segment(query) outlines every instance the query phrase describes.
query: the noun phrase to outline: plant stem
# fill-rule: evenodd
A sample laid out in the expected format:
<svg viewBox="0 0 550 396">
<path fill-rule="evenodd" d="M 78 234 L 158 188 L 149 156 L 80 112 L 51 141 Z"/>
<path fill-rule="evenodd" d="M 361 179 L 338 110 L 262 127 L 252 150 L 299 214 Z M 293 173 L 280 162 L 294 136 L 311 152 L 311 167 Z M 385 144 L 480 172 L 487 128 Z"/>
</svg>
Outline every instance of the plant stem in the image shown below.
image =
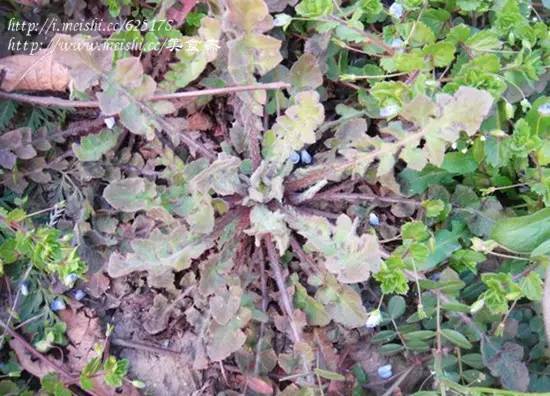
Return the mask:
<svg viewBox="0 0 550 396">
<path fill-rule="evenodd" d="M 288 179 L 285 183 L 285 189 L 289 192 L 295 192 L 316 183 L 321 180 L 326 179 L 347 171 L 359 162 L 364 163 L 372 162 L 382 155 L 387 154 L 394 155 L 399 149 L 423 138 L 426 132 L 423 129 L 418 132 L 413 133 L 397 142 L 387 146 L 391 147 L 391 151 L 387 148 L 380 148 L 367 153 L 361 153 L 362 155 L 357 158 L 342 160 L 327 164 L 323 164 L 316 167 L 312 167 L 311 170 L 304 175 L 297 178 Z"/>
<path fill-rule="evenodd" d="M 311 201 L 329 201 L 331 202 L 340 200 L 345 201 L 351 202 L 372 201 L 377 201 L 387 203 L 400 203 L 409 204 L 417 206 L 421 206 L 421 202 L 416 200 L 412 199 L 393 197 L 385 197 L 371 194 L 359 193 L 346 193 L 333 192 L 329 193 L 321 193 L 304 202 Z"/>
<path fill-rule="evenodd" d="M 224 95 L 239 92 L 261 90 L 274 90 L 278 89 L 289 88 L 290 84 L 283 82 L 274 82 L 272 83 L 259 84 L 236 86 L 232 86 L 221 88 L 213 88 L 172 93 L 158 94 L 152 96 L 149 100 L 152 101 L 178 99 L 214 95 Z M 0 90 L 0 98 L 37 105 L 67 108 L 90 108 L 99 107 L 99 101 L 79 101 L 69 100 L 61 98 L 49 96 L 36 96 L 23 94 L 2 92 Z"/>
</svg>

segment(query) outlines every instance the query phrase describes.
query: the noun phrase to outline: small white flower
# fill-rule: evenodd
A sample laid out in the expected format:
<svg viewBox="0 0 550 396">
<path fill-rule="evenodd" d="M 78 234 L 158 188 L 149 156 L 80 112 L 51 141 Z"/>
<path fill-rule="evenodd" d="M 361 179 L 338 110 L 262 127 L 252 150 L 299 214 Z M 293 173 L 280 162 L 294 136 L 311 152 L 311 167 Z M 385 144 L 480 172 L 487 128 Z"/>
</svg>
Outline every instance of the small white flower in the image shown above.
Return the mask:
<svg viewBox="0 0 550 396">
<path fill-rule="evenodd" d="M 380 109 L 380 116 L 386 118 L 386 117 L 390 117 L 398 113 L 400 109 L 399 108 L 397 105 L 393 104 L 389 105 L 384 107 L 385 108 Z"/>
<path fill-rule="evenodd" d="M 550 102 L 546 102 L 538 107 L 538 112 L 542 117 L 550 116 Z"/>
<path fill-rule="evenodd" d="M 463 148 L 461 151 L 461 153 L 466 154 L 468 150 L 466 149 L 468 148 Z"/>
<path fill-rule="evenodd" d="M 487 141 L 486 140 L 486 138 L 483 134 L 481 137 L 480 135 L 480 140 L 483 142 Z"/>
<path fill-rule="evenodd" d="M 393 39 L 390 45 L 393 48 L 403 48 L 404 46 L 404 41 L 400 38 L 397 38 Z"/>
<path fill-rule="evenodd" d="M 529 110 L 531 107 L 531 103 L 526 99 L 522 99 L 524 100 L 521 100 L 520 104 L 524 112 Z"/>
<path fill-rule="evenodd" d="M 403 13 L 404 10 L 402 5 L 400 3 L 396 2 L 394 2 L 389 8 L 389 14 L 393 17 L 398 19 L 402 17 Z"/>
<path fill-rule="evenodd" d="M 115 119 L 114 117 L 104 118 L 104 122 L 107 127 L 107 128 L 112 129 L 114 127 L 115 123 Z"/>
<path fill-rule="evenodd" d="M 393 376 L 392 367 L 392 365 L 391 364 L 387 364 L 389 365 L 380 366 L 377 371 L 378 375 L 381 379 L 387 379 Z"/>
<path fill-rule="evenodd" d="M 382 316 L 380 310 L 376 309 L 376 310 L 370 313 L 367 319 L 366 323 L 366 327 L 369 328 L 373 328 L 379 325 L 382 320 Z"/>
<path fill-rule="evenodd" d="M 373 225 L 371 226 L 376 226 L 380 225 L 380 221 L 377 215 L 373 212 L 372 211 L 369 215 L 369 224 Z"/>
<path fill-rule="evenodd" d="M 454 143 L 452 143 L 451 147 L 454 151 L 455 150 L 457 149 L 457 145 L 455 141 Z"/>
</svg>

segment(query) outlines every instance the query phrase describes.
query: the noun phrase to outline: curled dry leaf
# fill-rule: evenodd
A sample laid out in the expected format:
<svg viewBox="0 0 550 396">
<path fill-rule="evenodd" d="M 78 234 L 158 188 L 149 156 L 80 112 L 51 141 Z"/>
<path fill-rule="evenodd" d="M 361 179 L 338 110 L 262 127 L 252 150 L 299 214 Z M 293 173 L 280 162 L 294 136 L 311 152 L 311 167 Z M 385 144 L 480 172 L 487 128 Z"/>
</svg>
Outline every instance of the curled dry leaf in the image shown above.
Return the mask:
<svg viewBox="0 0 550 396">
<path fill-rule="evenodd" d="M 67 337 L 69 341 L 67 359 L 67 365 L 73 371 L 80 372 L 92 358 L 97 357 L 94 347 L 97 343 L 103 344 L 105 341 L 105 336 L 101 328 L 99 320 L 90 309 L 86 309 L 76 310 L 68 309 L 59 312 L 59 316 L 67 325 Z M 93 394 L 101 396 L 113 396 L 121 394 L 131 396 L 136 396 L 140 393 L 129 384 L 125 383 L 119 393 L 116 389 L 106 385 L 101 376 L 94 376 L 90 379 L 93 385 Z"/>
<path fill-rule="evenodd" d="M 7 57 L 0 59 L 0 69 L 5 71 L 6 75 L 1 84 L 0 88 L 5 91 L 23 90 L 42 91 L 65 91 L 69 85 L 70 77 L 67 68 L 55 61 L 54 56 L 54 51 L 50 49 L 44 49 L 39 51 L 34 55 L 16 55 Z"/>
<path fill-rule="evenodd" d="M 48 374 L 55 371 L 52 367 L 42 360 L 36 359 L 34 357 L 26 348 L 21 341 L 16 339 L 12 339 L 9 344 L 11 348 L 15 351 L 18 361 L 22 368 L 33 375 L 39 378 L 42 378 Z"/>
</svg>

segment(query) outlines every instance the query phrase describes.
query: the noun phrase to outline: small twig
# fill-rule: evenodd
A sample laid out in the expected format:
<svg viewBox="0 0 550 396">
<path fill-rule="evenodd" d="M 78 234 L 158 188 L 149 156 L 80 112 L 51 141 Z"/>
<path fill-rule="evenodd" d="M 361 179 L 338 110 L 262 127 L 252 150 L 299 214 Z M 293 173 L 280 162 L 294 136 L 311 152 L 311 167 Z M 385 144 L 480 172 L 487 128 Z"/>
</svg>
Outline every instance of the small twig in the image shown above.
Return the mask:
<svg viewBox="0 0 550 396">
<path fill-rule="evenodd" d="M 318 209 L 304 206 L 299 206 L 301 207 L 296 207 L 297 210 L 305 214 L 307 214 L 317 216 L 326 217 L 327 219 L 331 219 L 335 220 L 336 219 L 341 215 L 334 213 Z"/>
<path fill-rule="evenodd" d="M 405 371 L 399 377 L 388 389 L 383 395 L 384 396 L 391 396 L 396 391 L 399 386 L 405 379 L 413 370 L 415 367 L 414 365 L 410 367 Z"/>
<path fill-rule="evenodd" d="M 259 263 L 260 279 L 260 285 L 262 298 L 261 307 L 263 312 L 267 315 L 267 308 L 268 304 L 267 295 L 267 286 L 265 272 L 265 259 L 263 251 L 261 248 L 257 248 L 255 252 L 255 259 L 254 261 Z M 260 327 L 256 349 L 256 353 L 254 373 L 256 375 L 258 375 L 260 367 L 260 357 L 263 340 L 265 329 L 265 324 L 263 321 L 260 323 Z"/>
<path fill-rule="evenodd" d="M 307 275 L 309 276 L 317 272 L 317 267 L 315 263 L 311 257 L 305 253 L 299 243 L 294 236 L 290 236 L 290 245 L 293 251 L 304 265 L 302 268 Z"/>
<path fill-rule="evenodd" d="M 181 356 L 182 352 L 173 349 L 157 346 L 152 344 L 135 341 L 131 340 L 127 340 L 118 338 L 114 338 L 110 341 L 112 345 L 124 348 L 129 348 L 148 352 L 160 354 L 171 354 Z"/>
<path fill-rule="evenodd" d="M 8 328 L 10 328 L 12 319 L 13 319 L 13 314 L 16 310 L 18 305 L 21 294 L 21 286 L 27 279 L 33 267 L 32 262 L 27 268 L 20 282 L 19 281 L 19 286 L 16 292 L 12 307 L 8 317 L 7 323 L 5 323 L 4 331 L 0 339 L 0 346 L 4 342 L 5 336 L 8 331 Z"/>
<path fill-rule="evenodd" d="M 259 84 L 206 89 L 154 95 L 149 99 L 150 101 L 167 100 L 185 98 L 215 95 L 224 95 L 239 92 L 259 90 L 271 90 L 289 88 L 290 84 L 283 82 L 275 82 L 273 83 Z M 61 98 L 48 96 L 38 96 L 14 93 L 0 92 L 0 98 L 13 100 L 26 103 L 37 105 L 70 108 L 90 108 L 99 107 L 99 101 L 79 101 L 69 100 Z"/>
<path fill-rule="evenodd" d="M 413 199 L 402 198 L 396 197 L 385 197 L 371 194 L 357 193 L 329 193 L 320 193 L 304 202 L 313 201 L 328 201 L 332 202 L 341 200 L 350 202 L 373 201 L 377 201 L 387 203 L 401 203 L 419 206 L 421 205 L 421 202 Z"/>
<path fill-rule="evenodd" d="M 289 320 L 293 337 L 295 342 L 301 342 L 301 337 L 294 318 L 294 310 L 287 291 L 281 268 L 275 246 L 272 239 L 271 235 L 267 234 L 264 238 L 265 245 L 267 249 L 269 262 L 278 288 L 279 290 L 281 299 L 280 304 L 283 311 L 287 316 Z"/>
</svg>

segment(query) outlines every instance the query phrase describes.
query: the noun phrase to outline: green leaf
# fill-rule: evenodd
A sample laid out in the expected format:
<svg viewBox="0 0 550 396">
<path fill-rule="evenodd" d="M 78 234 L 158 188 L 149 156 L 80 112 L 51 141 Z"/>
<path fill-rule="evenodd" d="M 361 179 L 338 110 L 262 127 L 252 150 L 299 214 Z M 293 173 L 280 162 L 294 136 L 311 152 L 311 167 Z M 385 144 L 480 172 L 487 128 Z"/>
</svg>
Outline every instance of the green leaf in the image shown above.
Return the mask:
<svg viewBox="0 0 550 396">
<path fill-rule="evenodd" d="M 290 231 L 287 227 L 285 221 L 285 215 L 278 210 L 274 211 L 269 210 L 267 206 L 263 205 L 255 205 L 250 214 L 250 223 L 251 227 L 245 231 L 246 234 L 255 236 L 256 244 L 259 245 L 262 237 L 269 233 L 272 236 L 276 243 L 278 249 L 281 256 L 285 253 L 289 245 Z"/>
<path fill-rule="evenodd" d="M 395 320 L 399 318 L 399 317 L 403 315 L 406 309 L 406 304 L 405 299 L 401 296 L 392 296 L 392 297 L 388 303 L 388 314 L 390 315 L 391 319 Z"/>
<path fill-rule="evenodd" d="M 442 329 L 441 331 L 441 335 L 446 339 L 458 346 L 465 349 L 470 349 L 472 348 L 472 344 L 470 343 L 466 337 L 457 331 L 450 329 Z"/>
<path fill-rule="evenodd" d="M 433 338 L 436 336 L 436 332 L 431 330 L 419 330 L 410 332 L 407 333 L 403 333 L 402 336 L 406 341 L 417 340 L 428 340 Z"/>
<path fill-rule="evenodd" d="M 201 20 L 201 26 L 198 31 L 198 35 L 191 37 L 187 36 L 179 39 L 179 43 L 182 48 L 176 52 L 177 62 L 169 64 L 170 70 L 165 74 L 164 79 L 160 84 L 161 88 L 165 89 L 171 92 L 186 86 L 191 82 L 199 77 L 209 63 L 215 60 L 217 56 L 219 45 L 219 39 L 222 33 L 220 21 L 216 19 L 204 16 Z"/>
<path fill-rule="evenodd" d="M 504 218 L 497 221 L 492 230 L 491 234 L 491 238 L 500 244 L 513 251 L 525 253 L 529 253 L 550 238 L 550 208 L 544 208 L 532 214 L 524 216 Z"/>
<path fill-rule="evenodd" d="M 137 177 L 133 177 L 111 182 L 104 190 L 103 196 L 108 203 L 114 208 L 118 210 L 131 213 L 141 210 L 147 210 L 153 208 L 158 204 L 156 188 L 155 184 L 146 179 Z"/>
<path fill-rule="evenodd" d="M 418 270 L 425 271 L 434 268 L 449 257 L 457 250 L 461 247 L 460 239 L 468 236 L 467 229 L 463 222 L 453 221 L 451 226 L 451 230 L 443 229 L 436 232 L 435 237 L 435 247 L 422 266 L 417 267 Z"/>
<path fill-rule="evenodd" d="M 535 271 L 531 271 L 528 275 L 525 276 L 520 280 L 519 285 L 523 294 L 529 299 L 533 301 L 541 301 L 543 294 L 543 283 L 539 274 Z"/>
<path fill-rule="evenodd" d="M 309 18 L 316 18 L 322 16 L 331 14 L 333 9 L 333 4 L 331 0 L 302 0 L 295 8 L 298 15 Z"/>
<path fill-rule="evenodd" d="M 430 234 L 428 230 L 427 226 L 420 221 L 415 221 L 403 224 L 401 228 L 401 234 L 403 239 L 405 240 L 409 239 L 415 241 L 423 241 L 429 238 Z"/>
<path fill-rule="evenodd" d="M 530 379 L 529 375 L 529 371 L 525 363 L 522 361 L 524 352 L 523 347 L 517 344 L 510 342 L 506 342 L 501 346 L 493 342 L 489 343 L 486 339 L 482 338 L 481 343 L 481 351 L 484 365 L 490 369 L 491 375 L 499 378 L 505 388 L 522 392 L 527 391 Z"/>
<path fill-rule="evenodd" d="M 447 66 L 452 63 L 454 59 L 454 55 L 456 48 L 452 43 L 445 41 L 441 41 L 436 43 L 428 45 L 423 48 L 423 53 L 431 58 L 433 63 L 435 67 L 443 67 Z"/>
<path fill-rule="evenodd" d="M 327 370 L 326 370 L 319 368 L 315 368 L 314 371 L 317 375 L 325 379 L 327 379 L 333 381 L 345 381 L 345 377 L 342 375 L 338 373 Z"/>
<path fill-rule="evenodd" d="M 474 53 L 500 49 L 502 46 L 502 42 L 498 39 L 498 35 L 494 32 L 490 30 L 481 30 L 467 39 L 464 44 L 471 49 Z"/>
<path fill-rule="evenodd" d="M 404 345 L 391 343 L 390 344 L 386 344 L 380 347 L 378 350 L 380 354 L 386 356 L 393 355 L 405 349 Z"/>
<path fill-rule="evenodd" d="M 113 277 L 121 277 L 137 271 L 148 271 L 148 284 L 153 287 L 162 287 L 170 289 L 174 289 L 173 271 L 180 271 L 189 267 L 192 260 L 198 258 L 212 245 L 212 241 L 204 240 L 197 238 L 190 234 L 184 226 L 179 226 L 167 233 L 163 233 L 158 229 L 153 230 L 149 238 L 145 239 L 140 238 L 132 240 L 130 244 L 132 251 L 124 255 L 116 252 L 111 255 L 107 266 L 109 275 Z"/>
<path fill-rule="evenodd" d="M 318 59 L 313 56 L 312 54 L 304 53 L 292 66 L 290 70 L 291 93 L 295 94 L 296 92 L 314 90 L 323 84 L 323 75 L 320 69 Z"/>
<path fill-rule="evenodd" d="M 324 305 L 328 314 L 334 321 L 343 325 L 349 328 L 357 328 L 365 325 L 367 318 L 367 313 L 362 303 L 361 297 L 354 289 L 349 286 L 338 283 L 335 278 L 329 275 L 326 279 L 325 284 L 316 291 L 315 299 L 319 301 Z"/>
<path fill-rule="evenodd" d="M 319 216 L 302 216 L 289 220 L 291 227 L 307 239 L 306 249 L 322 253 L 325 258 L 324 264 L 328 271 L 337 276 L 338 280 L 344 283 L 356 283 L 368 280 L 372 272 L 376 273 L 379 269 L 382 261 L 376 236 L 368 233 L 358 236 L 356 232 L 358 224 L 357 220 L 353 221 L 345 214 L 341 214 L 336 221 L 336 225 L 332 225 L 327 219 Z"/>
<path fill-rule="evenodd" d="M 478 169 L 478 164 L 470 153 L 468 154 L 464 154 L 460 152 L 450 152 L 445 155 L 441 168 L 445 170 L 450 173 L 463 175 L 474 172 Z"/>
<path fill-rule="evenodd" d="M 442 200 L 438 199 L 434 199 L 436 200 L 427 200 L 422 202 L 422 207 L 424 207 L 426 211 L 426 216 L 429 217 L 437 217 L 443 212 L 445 208 L 445 204 Z"/>
<path fill-rule="evenodd" d="M 315 143 L 316 139 L 315 130 L 320 126 L 324 119 L 324 109 L 319 100 L 319 94 L 314 91 L 307 91 L 298 93 L 294 97 L 294 104 L 287 109 L 284 115 L 278 117 L 274 126 L 266 134 L 275 134 L 275 141 L 266 148 L 266 141 L 264 138 L 264 150 L 267 155 L 267 159 L 272 162 L 281 165 L 286 162 L 290 154 L 294 151 L 302 149 L 304 145 Z"/>
<path fill-rule="evenodd" d="M 244 192 L 244 188 L 239 177 L 239 169 L 242 161 L 237 157 L 226 154 L 222 152 L 218 154 L 218 158 L 206 168 L 192 178 L 190 182 L 190 187 L 191 191 L 204 193 L 205 194 L 212 190 L 220 195 L 230 195 Z"/>
<path fill-rule="evenodd" d="M 309 325 L 316 326 L 325 326 L 331 321 L 323 305 L 315 299 L 310 296 L 309 295 L 304 287 L 298 281 L 296 274 L 293 274 L 292 281 L 295 287 L 295 292 L 293 300 L 295 307 L 304 311 Z"/>
<path fill-rule="evenodd" d="M 102 155 L 106 154 L 110 150 L 115 147 L 120 133 L 120 129 L 109 130 L 105 129 L 96 134 L 88 135 L 80 139 L 80 144 L 73 143 L 72 148 L 77 158 L 81 161 L 97 161 L 101 159 Z"/>
</svg>

